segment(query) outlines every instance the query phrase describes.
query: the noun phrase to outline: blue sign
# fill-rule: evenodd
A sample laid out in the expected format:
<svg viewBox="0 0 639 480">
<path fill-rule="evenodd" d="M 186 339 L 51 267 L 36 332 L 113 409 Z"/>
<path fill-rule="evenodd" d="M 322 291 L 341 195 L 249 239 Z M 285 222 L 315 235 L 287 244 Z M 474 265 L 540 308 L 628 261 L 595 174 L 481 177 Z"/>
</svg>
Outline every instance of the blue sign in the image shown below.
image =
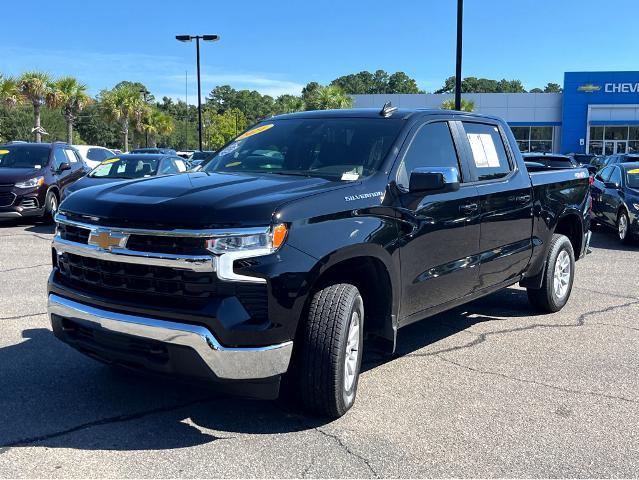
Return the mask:
<svg viewBox="0 0 639 480">
<path fill-rule="evenodd" d="M 565 72 L 564 77 L 563 104 L 561 142 L 561 151 L 565 153 L 574 152 L 585 152 L 586 146 L 580 144 L 580 139 L 586 139 L 588 109 L 588 105 L 607 104 L 613 105 L 624 104 L 639 104 L 639 72 Z M 616 119 L 610 124 L 618 124 L 623 123 L 623 119 Z M 636 123 L 635 119 L 629 119 L 628 124 Z"/>
</svg>

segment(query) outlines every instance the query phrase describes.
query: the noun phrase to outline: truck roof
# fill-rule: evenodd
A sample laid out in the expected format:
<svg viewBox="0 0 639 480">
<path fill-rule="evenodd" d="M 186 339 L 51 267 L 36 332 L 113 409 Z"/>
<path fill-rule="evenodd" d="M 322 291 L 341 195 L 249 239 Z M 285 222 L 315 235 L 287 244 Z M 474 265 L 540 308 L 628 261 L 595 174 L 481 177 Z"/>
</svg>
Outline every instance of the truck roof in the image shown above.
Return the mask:
<svg viewBox="0 0 639 480">
<path fill-rule="evenodd" d="M 441 109 L 413 108 L 397 108 L 385 116 L 381 114 L 382 108 L 362 108 L 319 110 L 305 111 L 278 115 L 270 118 L 279 119 L 308 118 L 325 118 L 330 117 L 334 118 L 338 117 L 347 118 L 398 118 L 405 119 L 415 114 L 430 114 L 434 115 L 449 114 L 454 114 L 467 117 L 486 118 L 495 119 L 499 120 L 499 118 L 493 116 L 467 112 L 461 112 Z"/>
</svg>

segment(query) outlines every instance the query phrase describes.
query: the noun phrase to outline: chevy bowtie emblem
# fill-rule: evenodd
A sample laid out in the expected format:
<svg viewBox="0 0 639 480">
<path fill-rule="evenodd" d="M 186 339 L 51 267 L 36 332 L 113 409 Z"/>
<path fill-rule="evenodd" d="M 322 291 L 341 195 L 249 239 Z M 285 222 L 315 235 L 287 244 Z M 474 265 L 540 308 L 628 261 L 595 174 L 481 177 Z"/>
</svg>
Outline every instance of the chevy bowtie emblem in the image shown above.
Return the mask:
<svg viewBox="0 0 639 480">
<path fill-rule="evenodd" d="M 97 229 L 91 231 L 88 241 L 89 245 L 97 246 L 104 250 L 110 251 L 113 247 L 125 247 L 128 235 L 119 232 L 115 232 L 104 229 Z"/>
<path fill-rule="evenodd" d="M 583 92 L 590 93 L 595 92 L 601 90 L 601 86 L 599 85 L 589 84 L 585 84 L 578 87 L 577 90 Z"/>
</svg>

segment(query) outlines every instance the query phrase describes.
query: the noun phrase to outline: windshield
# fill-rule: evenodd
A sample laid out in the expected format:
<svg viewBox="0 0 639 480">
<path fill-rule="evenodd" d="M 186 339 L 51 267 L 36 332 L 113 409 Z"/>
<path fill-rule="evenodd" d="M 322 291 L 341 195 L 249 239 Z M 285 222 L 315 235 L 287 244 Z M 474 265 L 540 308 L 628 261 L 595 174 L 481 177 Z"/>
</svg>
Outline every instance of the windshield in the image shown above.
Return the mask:
<svg viewBox="0 0 639 480">
<path fill-rule="evenodd" d="M 628 170 L 626 173 L 627 185 L 629 188 L 635 189 L 639 189 L 639 168 L 635 168 L 635 169 Z"/>
<path fill-rule="evenodd" d="M 206 172 L 224 171 L 229 172 L 243 172 L 314 176 L 340 180 L 355 180 L 361 177 L 370 175 L 378 169 L 402 127 L 402 121 L 398 119 L 380 118 L 323 118 L 305 119 L 268 120 L 246 132 L 227 145 L 202 169 Z"/>
<path fill-rule="evenodd" d="M 50 148 L 45 146 L 0 146 L 0 168 L 14 168 L 37 169 L 44 168 L 48 163 Z"/>
<path fill-rule="evenodd" d="M 214 156 L 214 152 L 201 151 L 197 151 L 192 154 L 192 156 L 188 159 L 192 161 L 198 160 L 202 161 L 213 157 Z"/>
<path fill-rule="evenodd" d="M 104 161 L 88 174 L 89 177 L 98 178 L 115 178 L 132 179 L 155 175 L 160 160 L 156 157 L 141 158 L 138 156 L 133 157 L 128 157 L 114 158 Z"/>
</svg>

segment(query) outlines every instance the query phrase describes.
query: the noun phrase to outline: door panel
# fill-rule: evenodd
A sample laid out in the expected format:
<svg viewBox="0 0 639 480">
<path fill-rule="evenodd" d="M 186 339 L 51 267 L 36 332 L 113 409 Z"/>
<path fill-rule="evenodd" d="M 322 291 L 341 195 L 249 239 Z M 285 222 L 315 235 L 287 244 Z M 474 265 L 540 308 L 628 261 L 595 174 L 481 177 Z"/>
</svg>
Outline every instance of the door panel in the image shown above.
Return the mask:
<svg viewBox="0 0 639 480">
<path fill-rule="evenodd" d="M 602 214 L 605 221 L 610 225 L 616 225 L 618 208 L 621 202 L 619 189 L 603 185 L 603 192 L 601 196 L 601 200 Z M 621 185 L 622 180 L 620 168 L 616 166 L 612 168 L 612 172 L 608 180 L 609 182 L 613 182 Z"/>
<path fill-rule="evenodd" d="M 463 184 L 464 177 L 458 158 L 458 149 L 452 137 L 459 138 L 455 124 L 444 121 L 436 121 L 417 126 L 411 135 L 405 152 L 396 173 L 399 190 L 399 212 L 404 221 L 400 237 L 402 247 L 400 251 L 402 282 L 401 319 L 404 324 L 421 318 L 420 314 L 430 308 L 468 294 L 472 291 L 477 281 L 477 255 L 479 244 L 479 207 L 476 187 Z M 410 175 L 415 168 L 426 169 L 429 167 L 447 167 L 457 171 L 462 184 L 458 191 L 412 193 L 408 191 Z"/>
</svg>

